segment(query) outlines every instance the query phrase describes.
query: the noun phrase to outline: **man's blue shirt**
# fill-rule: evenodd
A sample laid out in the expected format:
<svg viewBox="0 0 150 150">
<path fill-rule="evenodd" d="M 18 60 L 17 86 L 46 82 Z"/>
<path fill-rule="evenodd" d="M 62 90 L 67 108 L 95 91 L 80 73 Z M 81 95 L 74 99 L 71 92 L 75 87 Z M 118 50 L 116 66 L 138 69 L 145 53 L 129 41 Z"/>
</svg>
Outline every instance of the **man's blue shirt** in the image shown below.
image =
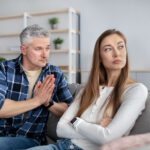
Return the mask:
<svg viewBox="0 0 150 150">
<path fill-rule="evenodd" d="M 1 118 L 0 121 L 0 136 L 24 136 L 28 138 L 32 138 L 36 140 L 40 143 L 44 143 L 45 142 L 45 138 L 46 124 L 48 117 L 48 110 L 44 106 L 40 106 L 28 112 L 24 120 L 24 113 L 10 118 Z M 22 62 L 22 55 L 21 55 L 16 59 L 5 61 L 0 63 L 0 109 L 1 109 L 4 103 L 5 99 L 10 99 L 16 101 L 20 101 L 27 100 L 28 94 L 29 83 L 23 69 L 21 64 Z M 72 97 L 67 85 L 65 78 L 61 70 L 55 66 L 54 66 L 50 64 L 46 64 L 46 66 L 42 68 L 42 71 L 35 84 L 35 86 L 38 80 L 43 81 L 46 76 L 50 74 L 54 74 L 55 80 L 55 86 L 51 99 L 57 102 L 64 102 L 68 104 L 69 105 L 72 101 Z"/>
</svg>

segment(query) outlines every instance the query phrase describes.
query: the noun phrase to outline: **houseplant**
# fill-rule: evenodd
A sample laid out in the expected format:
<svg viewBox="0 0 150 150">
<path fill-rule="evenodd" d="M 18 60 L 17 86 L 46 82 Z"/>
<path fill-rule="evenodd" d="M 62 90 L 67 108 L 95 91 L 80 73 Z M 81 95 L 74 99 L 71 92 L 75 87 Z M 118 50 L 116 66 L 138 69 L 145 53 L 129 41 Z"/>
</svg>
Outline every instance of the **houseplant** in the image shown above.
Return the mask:
<svg viewBox="0 0 150 150">
<path fill-rule="evenodd" d="M 49 24 L 51 25 L 51 29 L 57 29 L 58 19 L 59 18 L 54 17 L 49 19 Z"/>
<path fill-rule="evenodd" d="M 3 61 L 7 60 L 6 59 L 1 57 L 0 60 L 0 62 Z"/>
<path fill-rule="evenodd" d="M 58 37 L 59 38 L 54 39 L 53 42 L 55 49 L 60 49 L 61 48 L 61 44 L 65 41 L 63 39 Z"/>
</svg>

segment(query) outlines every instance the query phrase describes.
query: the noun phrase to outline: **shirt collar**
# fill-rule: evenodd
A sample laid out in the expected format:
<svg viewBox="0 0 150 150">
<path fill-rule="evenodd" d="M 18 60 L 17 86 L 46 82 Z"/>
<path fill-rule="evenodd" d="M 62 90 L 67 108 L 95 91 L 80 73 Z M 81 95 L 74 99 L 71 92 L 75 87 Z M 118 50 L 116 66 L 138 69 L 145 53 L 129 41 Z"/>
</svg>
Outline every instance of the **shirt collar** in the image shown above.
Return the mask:
<svg viewBox="0 0 150 150">
<path fill-rule="evenodd" d="M 20 57 L 17 57 L 15 66 L 17 70 L 21 73 L 24 72 L 23 68 L 21 64 L 22 64 L 22 57 L 23 57 L 21 53 L 19 56 Z"/>
<path fill-rule="evenodd" d="M 22 59 L 23 57 L 21 53 L 18 58 L 16 60 L 16 70 L 17 68 L 20 73 L 24 72 L 24 70 L 22 66 Z M 42 72 L 46 72 L 44 71 L 49 70 L 49 67 L 48 62 L 45 67 L 42 68 Z"/>
</svg>

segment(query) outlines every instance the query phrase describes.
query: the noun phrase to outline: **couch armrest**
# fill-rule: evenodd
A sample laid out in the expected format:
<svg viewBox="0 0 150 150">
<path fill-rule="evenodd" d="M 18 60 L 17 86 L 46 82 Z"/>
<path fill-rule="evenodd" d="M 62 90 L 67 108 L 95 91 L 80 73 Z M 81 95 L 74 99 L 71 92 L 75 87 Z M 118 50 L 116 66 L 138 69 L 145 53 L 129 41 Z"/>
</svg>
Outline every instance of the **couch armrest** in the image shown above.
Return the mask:
<svg viewBox="0 0 150 150">
<path fill-rule="evenodd" d="M 141 117 L 140 115 L 136 122 L 130 133 L 130 135 L 139 134 L 146 133 L 150 132 L 150 118 L 149 120 L 150 112 L 150 93 L 149 91 L 148 95 L 145 107 L 145 110 L 142 112 Z"/>
</svg>

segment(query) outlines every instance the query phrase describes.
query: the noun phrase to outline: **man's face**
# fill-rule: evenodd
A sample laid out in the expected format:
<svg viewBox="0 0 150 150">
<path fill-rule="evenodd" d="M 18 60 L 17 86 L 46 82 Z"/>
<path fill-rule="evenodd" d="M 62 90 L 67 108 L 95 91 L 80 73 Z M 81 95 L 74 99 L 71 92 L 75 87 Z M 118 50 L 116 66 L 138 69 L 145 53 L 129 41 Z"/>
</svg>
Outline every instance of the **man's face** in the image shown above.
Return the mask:
<svg viewBox="0 0 150 150">
<path fill-rule="evenodd" d="M 21 51 L 23 55 L 23 67 L 28 70 L 38 70 L 45 66 L 48 60 L 50 52 L 50 39 L 48 38 L 33 38 L 31 43 L 29 45 L 25 46 L 21 46 Z"/>
</svg>

